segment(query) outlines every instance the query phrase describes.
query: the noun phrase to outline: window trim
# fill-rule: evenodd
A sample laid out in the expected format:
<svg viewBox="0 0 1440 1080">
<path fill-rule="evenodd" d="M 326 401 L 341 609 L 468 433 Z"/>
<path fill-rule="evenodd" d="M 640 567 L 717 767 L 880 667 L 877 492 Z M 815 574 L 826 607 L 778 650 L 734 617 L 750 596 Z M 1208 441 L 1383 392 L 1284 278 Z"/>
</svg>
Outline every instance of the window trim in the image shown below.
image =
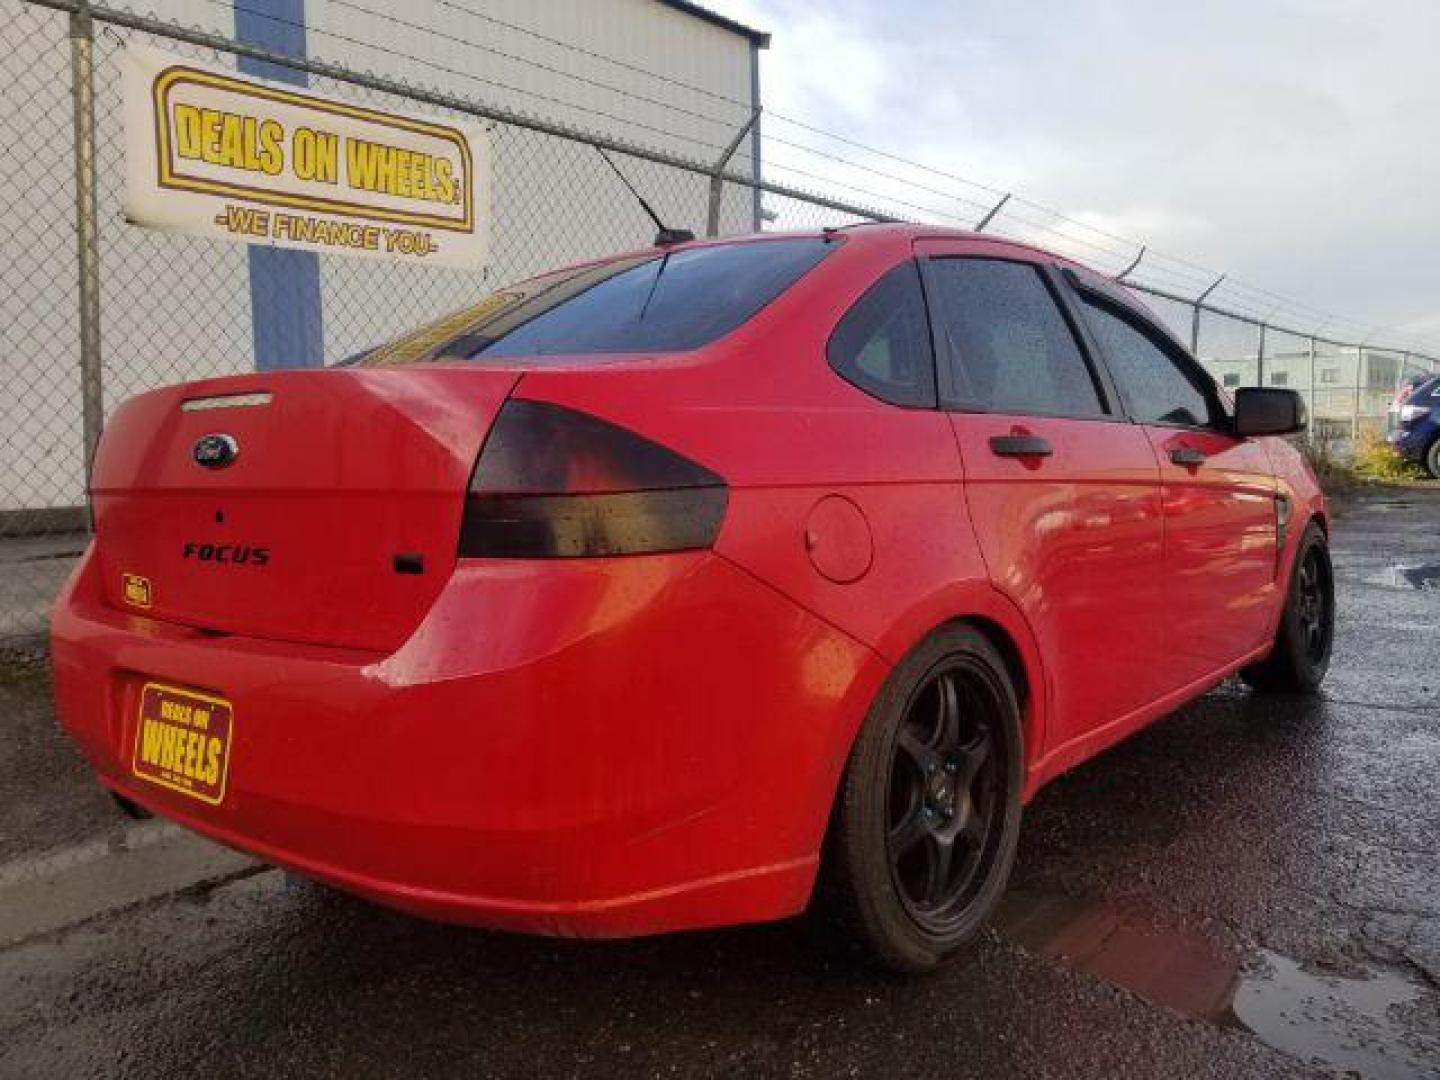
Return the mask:
<svg viewBox="0 0 1440 1080">
<path fill-rule="evenodd" d="M 929 316 L 936 369 L 939 406 L 942 411 L 994 415 L 1009 415 L 1097 422 L 1113 422 L 1126 420 L 1121 401 L 1108 371 L 1100 364 L 1082 327 L 1076 324 L 1076 313 L 1065 298 L 1052 264 L 999 252 L 940 252 L 918 256 Z M 959 393 L 955 382 L 958 360 L 940 326 L 937 283 L 932 263 L 959 260 L 1009 263 L 1028 267 L 1037 274 L 1069 332 L 1094 387 L 1101 412 L 1096 414 L 1065 412 L 1022 411 L 993 409 Z"/>
<path fill-rule="evenodd" d="M 911 411 L 934 411 L 940 407 L 939 360 L 935 350 L 935 336 L 930 299 L 925 285 L 923 269 L 918 258 L 911 256 L 887 267 L 874 276 L 836 318 L 825 340 L 824 355 L 826 366 L 845 384 L 873 399 L 891 407 Z M 875 390 L 852 380 L 832 359 L 832 347 L 841 326 L 856 308 L 886 279 L 908 265 L 913 269 L 919 282 L 922 313 L 930 341 L 929 360 L 931 378 L 929 401 L 919 404 L 896 401 L 882 395 Z"/>
<path fill-rule="evenodd" d="M 1220 391 L 1215 381 L 1184 345 L 1117 286 L 1105 279 L 1099 279 L 1104 285 L 1091 283 L 1072 267 L 1059 268 L 1057 276 L 1066 286 L 1067 299 L 1075 306 L 1075 315 L 1081 321 L 1082 333 L 1090 344 L 1097 359 L 1106 369 L 1117 392 L 1117 398 L 1122 414 L 1134 423 L 1150 427 L 1234 435 L 1231 419 L 1223 405 Z M 1082 305 L 1087 298 L 1100 308 L 1109 312 L 1147 339 L 1178 368 L 1180 372 L 1205 399 L 1210 408 L 1211 420 L 1199 425 L 1142 419 L 1133 413 L 1109 370 L 1110 361 L 1084 321 Z"/>
</svg>

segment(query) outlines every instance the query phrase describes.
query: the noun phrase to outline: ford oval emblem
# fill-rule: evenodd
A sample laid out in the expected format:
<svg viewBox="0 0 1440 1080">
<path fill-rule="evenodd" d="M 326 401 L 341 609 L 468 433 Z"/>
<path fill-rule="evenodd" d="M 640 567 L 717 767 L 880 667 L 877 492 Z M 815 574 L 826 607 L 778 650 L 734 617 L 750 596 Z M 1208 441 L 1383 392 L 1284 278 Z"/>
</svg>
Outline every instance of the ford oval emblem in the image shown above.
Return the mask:
<svg viewBox="0 0 1440 1080">
<path fill-rule="evenodd" d="M 230 435 L 221 433 L 205 435 L 196 442 L 192 451 L 193 458 L 197 464 L 210 469 L 216 469 L 228 466 L 238 457 L 239 449 L 237 441 Z"/>
</svg>

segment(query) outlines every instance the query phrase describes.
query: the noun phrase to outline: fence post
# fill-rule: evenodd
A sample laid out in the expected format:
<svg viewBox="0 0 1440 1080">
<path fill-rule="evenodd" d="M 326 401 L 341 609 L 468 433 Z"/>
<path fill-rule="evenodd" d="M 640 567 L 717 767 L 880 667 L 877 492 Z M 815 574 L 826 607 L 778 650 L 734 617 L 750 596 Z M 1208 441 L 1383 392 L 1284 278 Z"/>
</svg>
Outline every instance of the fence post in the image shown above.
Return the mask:
<svg viewBox="0 0 1440 1080">
<path fill-rule="evenodd" d="M 1203 303 L 1219 286 L 1227 277 L 1223 273 L 1192 302 L 1193 312 L 1192 316 L 1191 349 L 1192 354 L 1198 359 L 1199 355 L 1198 345 L 1199 341 L 1201 314 Z"/>
<path fill-rule="evenodd" d="M 1259 327 L 1259 340 L 1257 352 L 1257 386 L 1263 387 L 1265 383 L 1265 368 L 1266 324 L 1261 323 Z"/>
<path fill-rule="evenodd" d="M 1361 345 L 1356 347 L 1356 371 L 1355 388 L 1352 411 L 1352 447 L 1358 446 L 1359 424 L 1361 405 L 1362 371 L 1364 364 L 1364 349 Z"/>
<path fill-rule="evenodd" d="M 723 190 L 723 172 L 742 141 L 756 123 L 761 111 L 757 107 L 738 131 L 715 163 L 710 179 L 706 235 L 712 238 L 718 236 L 720 206 Z"/>
<path fill-rule="evenodd" d="M 91 468 L 103 421 L 103 395 L 100 326 L 100 273 L 98 235 L 97 178 L 94 101 L 93 24 L 90 0 L 80 0 L 69 18 L 73 120 L 77 254 L 80 384 L 87 492 Z"/>
<path fill-rule="evenodd" d="M 1113 279 L 1116 283 L 1124 284 L 1129 276 L 1138 268 L 1144 257 L 1147 251 L 1147 245 L 1141 245 L 1137 254 L 1131 262 L 1120 274 L 1116 275 Z"/>
<path fill-rule="evenodd" d="M 1312 417 L 1319 417 L 1319 404 L 1318 391 L 1316 383 L 1316 367 L 1317 345 L 1315 337 L 1311 336 L 1309 340 L 1309 348 L 1308 352 L 1309 366 L 1310 408 Z"/>
<path fill-rule="evenodd" d="M 977 233 L 984 232 L 1011 199 L 1011 194 L 1006 192 L 994 206 L 990 208 L 976 224 L 972 230 Z"/>
</svg>

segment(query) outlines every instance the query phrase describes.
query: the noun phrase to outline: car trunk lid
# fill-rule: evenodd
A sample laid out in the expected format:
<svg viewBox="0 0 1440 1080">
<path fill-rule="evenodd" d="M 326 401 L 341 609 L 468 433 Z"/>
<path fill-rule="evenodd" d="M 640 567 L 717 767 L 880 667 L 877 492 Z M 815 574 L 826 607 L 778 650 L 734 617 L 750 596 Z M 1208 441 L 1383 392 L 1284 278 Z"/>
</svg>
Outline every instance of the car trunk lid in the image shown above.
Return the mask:
<svg viewBox="0 0 1440 1080">
<path fill-rule="evenodd" d="M 514 371 L 446 368 L 293 370 L 203 381 L 143 394 L 119 408 L 103 435 L 91 484 L 97 547 L 108 601 L 118 608 L 215 632 L 380 651 L 394 650 L 416 627 L 453 571 L 466 486 L 486 433 L 519 375 Z"/>
</svg>

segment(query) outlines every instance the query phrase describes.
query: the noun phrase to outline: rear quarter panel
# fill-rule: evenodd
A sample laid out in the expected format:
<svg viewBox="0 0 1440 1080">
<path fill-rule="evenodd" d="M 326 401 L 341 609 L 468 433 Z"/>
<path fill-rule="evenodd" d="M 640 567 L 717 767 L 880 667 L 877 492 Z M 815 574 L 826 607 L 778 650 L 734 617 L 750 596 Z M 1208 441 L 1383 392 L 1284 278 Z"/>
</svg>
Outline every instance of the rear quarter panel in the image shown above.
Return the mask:
<svg viewBox="0 0 1440 1080">
<path fill-rule="evenodd" d="M 966 508 L 960 455 L 946 414 L 934 410 L 901 408 L 880 402 L 842 380 L 828 366 L 825 347 L 837 321 L 879 275 L 914 254 L 909 238 L 845 245 L 738 332 L 689 357 L 526 373 L 515 393 L 591 412 L 673 448 L 723 475 L 730 487 L 730 502 L 716 552 L 894 664 L 932 629 L 960 615 L 976 616 L 1005 632 L 1022 658 L 1028 685 L 1044 687 L 1038 652 L 1019 612 L 991 586 Z M 836 581 L 818 569 L 829 539 L 820 504 L 838 496 L 858 509 L 871 551 L 862 572 L 848 580 Z M 1035 694 L 1026 710 L 1027 745 L 1039 748 L 1044 694 Z M 847 717 L 847 737 L 852 738 L 863 716 Z"/>
</svg>

